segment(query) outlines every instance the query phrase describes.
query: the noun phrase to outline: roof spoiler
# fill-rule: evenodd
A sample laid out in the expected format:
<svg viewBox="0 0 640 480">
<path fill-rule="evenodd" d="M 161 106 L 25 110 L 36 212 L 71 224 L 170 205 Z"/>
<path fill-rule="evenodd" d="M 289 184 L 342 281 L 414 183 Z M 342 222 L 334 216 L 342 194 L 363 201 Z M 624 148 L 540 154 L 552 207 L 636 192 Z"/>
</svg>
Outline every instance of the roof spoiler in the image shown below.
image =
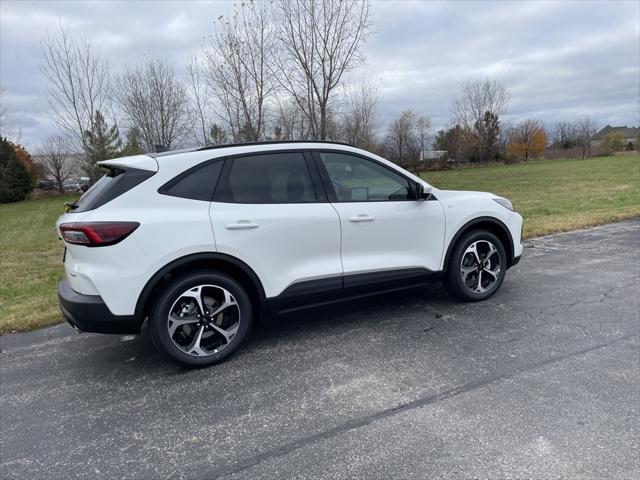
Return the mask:
<svg viewBox="0 0 640 480">
<path fill-rule="evenodd" d="M 109 160 L 97 162 L 98 165 L 109 168 L 117 168 L 128 169 L 132 168 L 142 170 L 157 172 L 158 170 L 158 164 L 154 157 L 146 155 L 135 155 L 137 156 L 132 156 L 117 158 Z"/>
</svg>

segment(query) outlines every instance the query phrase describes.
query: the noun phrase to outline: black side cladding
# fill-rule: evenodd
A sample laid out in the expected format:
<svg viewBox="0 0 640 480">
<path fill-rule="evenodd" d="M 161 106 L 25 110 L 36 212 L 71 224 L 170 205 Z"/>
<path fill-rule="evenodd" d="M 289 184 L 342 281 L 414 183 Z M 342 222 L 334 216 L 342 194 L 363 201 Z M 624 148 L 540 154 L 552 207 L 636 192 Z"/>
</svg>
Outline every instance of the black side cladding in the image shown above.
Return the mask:
<svg viewBox="0 0 640 480">
<path fill-rule="evenodd" d="M 106 174 L 102 177 L 88 190 L 84 193 L 76 203 L 77 207 L 72 210 L 73 213 L 78 213 L 93 210 L 109 202 L 143 182 L 155 174 L 156 172 L 132 168 L 108 168 Z"/>
</svg>

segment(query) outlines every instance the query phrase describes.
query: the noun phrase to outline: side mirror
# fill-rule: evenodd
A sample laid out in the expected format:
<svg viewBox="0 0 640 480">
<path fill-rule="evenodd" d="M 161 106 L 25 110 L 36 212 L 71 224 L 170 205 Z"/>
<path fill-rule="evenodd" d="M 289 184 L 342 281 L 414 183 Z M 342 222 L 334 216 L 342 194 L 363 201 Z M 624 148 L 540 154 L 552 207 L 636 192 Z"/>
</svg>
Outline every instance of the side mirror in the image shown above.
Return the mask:
<svg viewBox="0 0 640 480">
<path fill-rule="evenodd" d="M 422 200 L 426 200 L 430 198 L 431 196 L 431 188 L 429 187 L 425 188 L 423 184 L 421 183 L 416 183 L 414 186 L 415 197 L 414 198 L 419 201 Z"/>
</svg>

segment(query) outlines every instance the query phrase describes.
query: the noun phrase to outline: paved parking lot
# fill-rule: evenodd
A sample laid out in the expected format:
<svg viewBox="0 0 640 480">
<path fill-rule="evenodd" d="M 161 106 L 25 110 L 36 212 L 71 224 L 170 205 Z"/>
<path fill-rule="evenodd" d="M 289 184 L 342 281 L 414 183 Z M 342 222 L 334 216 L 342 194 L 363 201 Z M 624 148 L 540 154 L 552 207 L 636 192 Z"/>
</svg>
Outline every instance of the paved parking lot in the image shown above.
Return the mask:
<svg viewBox="0 0 640 480">
<path fill-rule="evenodd" d="M 192 372 L 173 365 L 155 353 L 147 338 L 77 334 L 65 325 L 0 338 L 0 476 L 4 478 L 130 478 L 140 479 L 291 478 L 640 478 L 640 384 L 639 380 L 640 220 L 531 240 L 520 265 L 510 271 L 500 292 L 483 304 L 455 304 L 438 285 L 274 318 L 261 324 L 241 352 L 220 366 Z"/>
</svg>

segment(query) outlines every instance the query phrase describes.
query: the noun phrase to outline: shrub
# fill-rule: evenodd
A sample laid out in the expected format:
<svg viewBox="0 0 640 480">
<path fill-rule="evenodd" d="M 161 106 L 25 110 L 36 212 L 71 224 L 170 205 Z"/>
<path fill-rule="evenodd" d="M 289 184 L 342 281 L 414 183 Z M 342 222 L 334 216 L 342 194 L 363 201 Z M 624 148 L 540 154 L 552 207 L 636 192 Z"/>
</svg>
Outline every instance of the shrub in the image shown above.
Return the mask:
<svg viewBox="0 0 640 480">
<path fill-rule="evenodd" d="M 6 138 L 0 138 L 0 203 L 7 203 L 25 200 L 32 188 L 32 179 L 25 167 L 19 159 L 13 146 Z"/>
<path fill-rule="evenodd" d="M 624 140 L 623 135 L 619 132 L 611 132 L 605 136 L 603 144 L 605 148 L 609 151 L 614 152 L 622 150 L 624 145 Z"/>
</svg>

